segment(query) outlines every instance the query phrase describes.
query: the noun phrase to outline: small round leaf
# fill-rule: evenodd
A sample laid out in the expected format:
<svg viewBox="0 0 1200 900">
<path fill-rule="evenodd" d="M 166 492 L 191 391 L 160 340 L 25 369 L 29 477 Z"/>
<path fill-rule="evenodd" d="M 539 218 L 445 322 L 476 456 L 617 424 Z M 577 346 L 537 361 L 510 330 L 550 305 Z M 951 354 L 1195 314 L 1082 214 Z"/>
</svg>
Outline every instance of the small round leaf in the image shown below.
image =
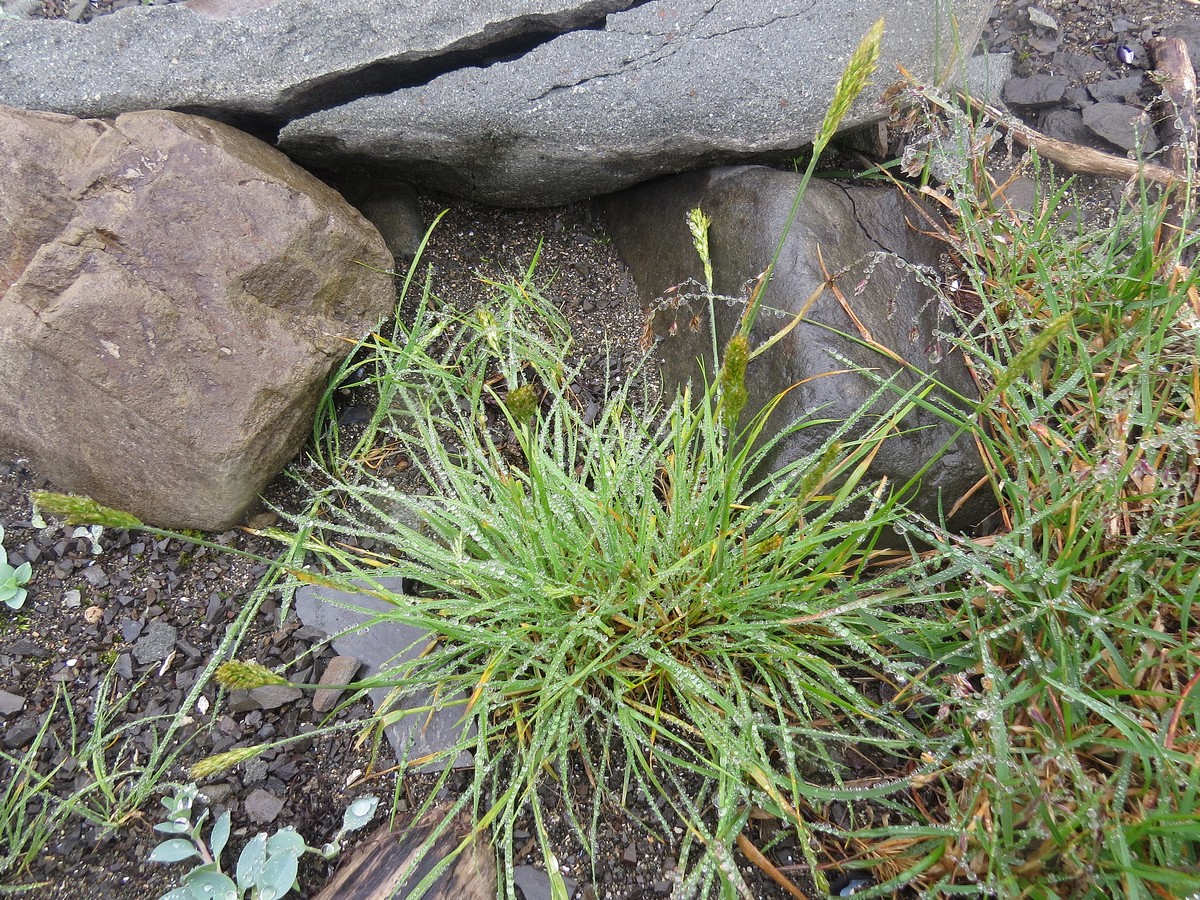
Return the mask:
<svg viewBox="0 0 1200 900">
<path fill-rule="evenodd" d="M 265 833 L 260 832 L 246 844 L 239 858 L 236 868 L 236 875 L 237 885 L 244 891 L 255 885 L 258 881 L 266 860 L 266 851 L 267 839 Z"/>
<path fill-rule="evenodd" d="M 290 826 L 271 836 L 266 845 L 268 855 L 272 857 L 283 855 L 295 858 L 300 856 L 304 851 L 306 845 L 303 839 L 296 829 Z"/>
<path fill-rule="evenodd" d="M 356 799 L 350 803 L 345 812 L 342 828 L 343 833 L 359 829 L 368 823 L 374 815 L 380 799 L 374 796 L 365 796 Z"/>
<path fill-rule="evenodd" d="M 198 851 L 191 841 L 183 838 L 174 838 L 160 843 L 151 853 L 149 858 L 151 862 L 173 863 L 199 856 Z"/>
<path fill-rule="evenodd" d="M 207 869 L 195 869 L 183 878 L 183 884 L 191 891 L 193 896 L 205 900 L 239 900 L 241 895 L 236 884 L 227 876 L 220 872 Z"/>
</svg>

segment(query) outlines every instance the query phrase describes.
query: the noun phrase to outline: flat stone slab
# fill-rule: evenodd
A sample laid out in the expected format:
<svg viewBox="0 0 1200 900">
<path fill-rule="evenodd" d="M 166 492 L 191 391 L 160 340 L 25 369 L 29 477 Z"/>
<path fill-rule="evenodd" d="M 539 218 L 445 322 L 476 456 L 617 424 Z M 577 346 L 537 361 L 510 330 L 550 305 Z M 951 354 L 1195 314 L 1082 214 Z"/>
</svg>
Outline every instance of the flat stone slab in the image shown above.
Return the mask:
<svg viewBox="0 0 1200 900">
<path fill-rule="evenodd" d="M 0 20 L 0 104 L 86 116 L 110 116 L 131 110 L 163 108 L 207 115 L 271 139 L 300 163 L 344 174 L 390 168 L 410 183 L 510 207 L 554 205 L 606 193 L 667 173 L 794 152 L 810 143 L 833 96 L 835 85 L 857 42 L 879 17 L 887 21 L 876 81 L 845 120 L 846 128 L 880 119 L 888 113 L 880 98 L 904 68 L 918 79 L 936 81 L 949 74 L 957 57 L 954 36 L 969 54 L 992 6 L 984 0 L 875 0 L 520 0 L 393 2 L 380 0 L 191 0 L 179 4 L 123 10 L 85 26 L 59 21 Z"/>
<path fill-rule="evenodd" d="M 554 205 L 606 193 L 667 173 L 802 148 L 814 137 L 833 96 L 835 85 L 857 42 L 881 16 L 887 23 L 877 77 L 843 123 L 848 128 L 885 117 L 880 97 L 902 65 L 920 80 L 945 72 L 953 41 L 944 2 L 909 0 L 891 4 L 817 0 L 661 0 L 609 16 L 603 29 L 580 30 L 561 35 L 508 62 L 459 69 L 419 85 L 354 101 L 289 123 L 280 134 L 280 148 L 306 165 L 338 166 L 357 159 L 401 169 L 424 185 L 503 206 Z M 991 4 L 961 0 L 956 6 L 964 45 L 971 48 Z"/>
<path fill-rule="evenodd" d="M 193 0 L 183 3 L 128 8 L 83 25 L 60 20 L 0 19 L 0 104 L 97 118 L 140 109 L 176 109 L 234 122 L 258 116 L 282 120 L 374 91 L 420 81 L 465 57 L 480 58 L 489 52 L 512 52 L 513 46 L 560 30 L 592 26 L 608 12 L 632 6 L 636 0 L 489 0 L 480 3 L 396 2 L 389 0 L 284 0 L 260 5 Z"/>
<path fill-rule="evenodd" d="M 378 615 L 394 607 L 373 595 L 347 592 L 305 584 L 296 591 L 295 610 L 304 625 L 318 628 L 330 635 L 336 652 L 341 656 L 354 657 L 366 665 L 357 678 L 363 680 L 418 657 L 431 634 L 425 630 L 390 620 L 365 625 Z M 385 731 L 398 760 L 406 751 L 410 760 L 440 752 L 457 743 L 462 735 L 462 706 L 443 707 L 430 715 L 423 712 L 402 718 Z M 377 709 L 386 701 L 391 689 L 381 686 L 367 692 Z M 403 581 L 398 578 L 382 578 L 378 583 L 399 595 L 403 595 Z M 436 702 L 434 698 L 409 697 L 402 708 L 415 708 Z M 454 762 L 455 769 L 473 766 L 473 755 L 463 751 Z M 441 771 L 442 763 L 423 766 L 417 771 Z"/>
</svg>

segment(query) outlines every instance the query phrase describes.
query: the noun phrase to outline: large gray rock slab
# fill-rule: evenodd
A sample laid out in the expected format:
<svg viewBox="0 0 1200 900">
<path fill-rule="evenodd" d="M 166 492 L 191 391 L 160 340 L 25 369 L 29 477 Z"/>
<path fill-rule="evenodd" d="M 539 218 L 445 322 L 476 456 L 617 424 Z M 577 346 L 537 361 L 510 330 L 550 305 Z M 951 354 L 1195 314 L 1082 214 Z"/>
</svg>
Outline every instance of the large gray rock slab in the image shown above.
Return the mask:
<svg viewBox="0 0 1200 900">
<path fill-rule="evenodd" d="M 295 610 L 302 622 L 330 634 L 336 653 L 363 661 L 365 667 L 358 677 L 361 681 L 401 666 L 417 658 L 433 636 L 430 632 L 392 620 L 373 621 L 378 615 L 395 610 L 391 604 L 371 594 L 342 591 L 315 585 L 303 585 L 295 593 Z M 455 745 L 463 735 L 461 704 L 437 709 L 431 715 L 421 712 L 401 718 L 386 729 L 387 738 L 397 758 L 416 759 L 443 751 Z M 379 586 L 392 592 L 403 602 L 404 586 L 401 578 L 380 578 Z M 405 709 L 416 709 L 437 702 L 437 697 L 408 697 L 400 706 Z M 377 710 L 386 703 L 391 688 L 379 687 L 367 691 Z M 473 766 L 473 755 L 464 751 L 454 760 L 456 769 Z M 418 769 L 422 771 L 441 771 L 442 763 L 432 763 Z"/>
<path fill-rule="evenodd" d="M 129 8 L 82 26 L 62 20 L 0 19 L 0 104 L 84 116 L 114 116 L 126 111 L 166 108 L 200 113 L 231 122 L 276 122 L 371 92 L 419 82 L 465 59 L 480 59 L 491 53 L 504 53 L 561 30 L 592 25 L 607 12 L 631 6 L 634 0 L 493 0 L 443 3 L 412 0 L 287 0 L 260 2 L 192 0 L 184 3 Z"/>
<path fill-rule="evenodd" d="M 614 242 L 652 311 L 652 322 L 667 395 L 688 382 L 701 385 L 701 372 L 715 373 L 707 301 L 696 287 L 704 275 L 684 218 L 697 205 L 713 220 L 710 237 L 716 292 L 737 299 L 770 263 L 798 188 L 800 176 L 762 167 L 730 167 L 668 178 L 618 194 L 602 203 Z M 979 396 L 963 361 L 940 333 L 953 331 L 954 323 L 912 269 L 924 266 L 924 278 L 936 277 L 941 247 L 906 225 L 908 218 L 920 222 L 918 211 L 899 193 L 887 188 L 846 187 L 826 181 L 812 181 L 787 241 L 750 338 L 755 347 L 788 324 L 825 277 L 821 269 L 838 274 L 836 285 L 873 340 L 965 398 Z M 920 376 L 853 340 L 862 334 L 830 288 L 814 302 L 804 320 L 771 350 L 749 364 L 745 383 L 750 397 L 741 420 L 744 425 L 777 394 L 788 391 L 769 421 L 769 434 L 800 420 L 845 421 L 867 405 L 878 384 L 852 367 L 874 370 L 880 378 L 895 375 L 901 391 L 921 382 Z M 891 488 L 899 488 L 954 436 L 955 427 L 932 414 L 916 409 L 883 444 L 870 468 L 869 479 L 888 478 Z M 936 521 L 985 474 L 973 441 L 964 434 L 924 477 L 910 507 Z M 797 431 L 779 444 L 763 465 L 775 470 L 817 451 L 837 425 L 820 424 Z M 740 323 L 745 304 L 717 301 L 714 308 L 718 346 L 723 348 Z M 969 530 L 996 508 L 986 489 L 966 504 L 951 525 Z M 891 407 L 896 395 L 876 404 L 856 428 L 859 435 Z M 931 395 L 954 410 L 963 406 L 944 390 Z"/>
<path fill-rule="evenodd" d="M 662 174 L 800 148 L 811 141 L 827 109 L 846 60 L 877 18 L 887 17 L 879 74 L 843 124 L 850 128 L 884 117 L 887 109 L 878 101 L 902 65 L 920 80 L 945 74 L 954 46 L 947 4 L 938 0 L 905 0 L 888 4 L 818 0 L 660 0 L 609 16 L 603 29 L 575 31 L 555 38 L 512 61 L 452 71 L 423 84 L 343 104 L 290 123 L 280 133 L 280 146 L 306 164 L 336 166 L 357 160 L 399 168 L 421 184 L 504 206 L 555 205 L 612 191 Z M 958 14 L 962 46 L 972 48 L 991 3 L 961 0 L 953 5 Z"/>
<path fill-rule="evenodd" d="M 811 141 L 849 54 L 878 17 L 888 20 L 877 81 L 845 121 L 850 128 L 885 116 L 879 97 L 904 67 L 919 79 L 940 80 L 956 57 L 954 15 L 959 46 L 969 55 L 992 5 L 986 0 L 604 0 L 401 0 L 191 0 L 185 3 L 125 10 L 84 26 L 58 21 L 0 20 L 0 104 L 97 117 L 141 109 L 166 108 L 204 114 L 269 137 L 279 133 L 281 147 L 303 164 L 343 172 L 388 166 L 413 183 L 504 206 L 554 205 L 606 193 L 664 173 L 794 151 Z"/>
<path fill-rule="evenodd" d="M 312 415 L 333 367 L 395 307 L 391 257 L 374 227 L 332 190 L 264 143 L 217 122 L 173 112 L 129 113 L 109 122 L 0 108 L 0 385 L 0 447 L 21 453 L 60 489 L 82 493 L 160 526 L 221 531 L 238 523 L 311 432 Z"/>
</svg>

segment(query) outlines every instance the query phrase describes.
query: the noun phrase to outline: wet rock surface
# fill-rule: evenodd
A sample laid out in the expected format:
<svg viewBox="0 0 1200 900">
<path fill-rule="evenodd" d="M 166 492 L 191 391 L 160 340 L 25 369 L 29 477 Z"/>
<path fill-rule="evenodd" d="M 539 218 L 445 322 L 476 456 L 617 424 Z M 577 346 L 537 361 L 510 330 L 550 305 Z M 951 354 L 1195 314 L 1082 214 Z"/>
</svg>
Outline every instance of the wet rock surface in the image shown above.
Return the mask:
<svg viewBox="0 0 1200 900">
<path fill-rule="evenodd" d="M 554 206 L 622 188 L 657 175 L 798 150 L 812 139 L 852 48 L 882 14 L 888 18 L 879 79 L 847 116 L 846 126 L 880 120 L 888 111 L 879 101 L 899 64 L 919 78 L 938 79 L 952 63 L 953 33 L 972 46 L 988 11 L 988 0 L 908 0 L 890 5 L 828 0 L 518 0 L 391 5 L 384 0 L 280 0 L 264 4 L 190 2 L 125 10 L 87 25 L 39 20 L 0 19 L 0 103 L 93 117 L 141 109 L 166 108 L 209 115 L 265 137 L 303 164 L 344 172 L 390 168 L 415 184 L 502 206 Z"/>
<path fill-rule="evenodd" d="M 19 452 L 59 485 L 160 526 L 221 531 L 238 522 L 311 431 L 312 416 L 332 368 L 395 307 L 390 254 L 375 229 L 337 193 L 261 141 L 215 121 L 166 111 L 128 113 L 111 122 L 0 108 L 0 152 L 9 167 L 0 201 L 0 336 L 0 446 Z"/>
<path fill-rule="evenodd" d="M 940 307 L 931 285 L 940 279 L 941 243 L 919 235 L 906 221 L 920 221 L 923 212 L 897 190 L 811 182 L 782 251 L 751 334 L 752 346 L 763 346 L 815 297 L 799 325 L 746 369 L 748 401 L 740 419 L 743 427 L 778 396 L 782 397 L 762 436 L 763 444 L 792 422 L 812 422 L 776 443 L 762 466 L 777 471 L 820 451 L 839 423 L 868 408 L 857 434 L 898 401 L 898 392 L 872 402 L 880 383 L 862 372 L 893 379 L 899 393 L 917 388 L 924 372 L 949 389 L 930 396 L 953 411 L 947 397 L 975 395 L 974 381 L 949 342 L 954 320 Z M 617 249 L 627 261 L 653 313 L 652 326 L 660 341 L 655 351 L 668 395 L 690 383 L 697 393 L 716 370 L 702 268 L 686 223 L 687 211 L 699 206 L 713 221 L 709 232 L 715 293 L 732 300 L 713 305 L 718 347 L 724 347 L 740 326 L 749 289 L 771 261 L 797 192 L 801 176 L 762 167 L 728 167 L 664 179 L 608 198 L 604 203 Z M 902 432 L 884 441 L 869 470 L 872 481 L 885 477 L 896 489 L 907 484 L 954 437 L 954 424 L 918 409 L 905 420 Z M 972 440 L 959 439 L 932 467 L 908 502 L 917 512 L 936 520 L 939 509 L 950 509 L 986 474 Z M 995 509 L 980 496 L 951 524 L 969 531 Z M 834 287 L 822 290 L 828 273 L 837 273 Z M 877 343 L 882 352 L 863 347 L 864 338 Z M 897 366 L 884 353 L 906 361 L 906 367 Z"/>
</svg>

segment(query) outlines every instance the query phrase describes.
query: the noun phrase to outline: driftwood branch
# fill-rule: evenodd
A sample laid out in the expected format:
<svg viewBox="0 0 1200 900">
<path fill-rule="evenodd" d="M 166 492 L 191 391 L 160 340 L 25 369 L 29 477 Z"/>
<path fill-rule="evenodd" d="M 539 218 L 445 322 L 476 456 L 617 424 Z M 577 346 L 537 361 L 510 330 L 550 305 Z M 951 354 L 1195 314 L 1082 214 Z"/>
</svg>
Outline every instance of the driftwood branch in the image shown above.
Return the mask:
<svg viewBox="0 0 1200 900">
<path fill-rule="evenodd" d="M 1164 94 L 1158 126 L 1159 136 L 1164 147 L 1163 159 L 1166 166 L 1181 174 L 1185 174 L 1188 167 L 1188 158 L 1195 153 L 1197 85 L 1195 73 L 1185 42 L 1181 39 L 1158 37 L 1151 42 L 1150 49 L 1156 68 L 1157 76 Z"/>
<path fill-rule="evenodd" d="M 470 814 L 463 810 L 446 828 L 438 831 L 450 809 L 449 803 L 432 809 L 417 821 L 391 829 L 386 824 L 378 829 L 349 859 L 345 860 L 314 900 L 384 900 L 407 897 L 413 888 L 443 859 L 456 851 L 460 843 L 472 833 Z M 497 887 L 497 876 L 492 848 L 479 836 L 474 836 L 425 896 L 427 900 L 495 900 Z"/>
<path fill-rule="evenodd" d="M 1197 123 L 1196 118 L 1197 88 L 1196 75 L 1185 43 L 1182 39 L 1161 37 L 1153 40 L 1149 48 L 1156 67 L 1156 78 L 1162 86 L 1163 98 L 1158 107 L 1158 134 L 1164 147 L 1163 158 L 1165 165 L 1178 174 L 1179 182 L 1168 194 L 1166 212 L 1155 242 L 1155 250 L 1159 251 L 1182 232 L 1186 208 L 1190 200 L 1186 176 L 1196 156 Z M 1184 254 L 1185 260 L 1193 254 L 1189 252 Z"/>
<path fill-rule="evenodd" d="M 1014 122 L 1011 116 L 996 108 L 964 95 L 963 99 L 974 110 L 985 114 L 1002 130 L 1024 146 L 1033 150 L 1041 157 L 1069 172 L 1114 177 L 1129 180 L 1141 178 L 1167 185 L 1180 181 L 1182 175 L 1162 165 L 1135 161 L 1074 144 L 1053 139 L 1027 126 Z"/>
</svg>

